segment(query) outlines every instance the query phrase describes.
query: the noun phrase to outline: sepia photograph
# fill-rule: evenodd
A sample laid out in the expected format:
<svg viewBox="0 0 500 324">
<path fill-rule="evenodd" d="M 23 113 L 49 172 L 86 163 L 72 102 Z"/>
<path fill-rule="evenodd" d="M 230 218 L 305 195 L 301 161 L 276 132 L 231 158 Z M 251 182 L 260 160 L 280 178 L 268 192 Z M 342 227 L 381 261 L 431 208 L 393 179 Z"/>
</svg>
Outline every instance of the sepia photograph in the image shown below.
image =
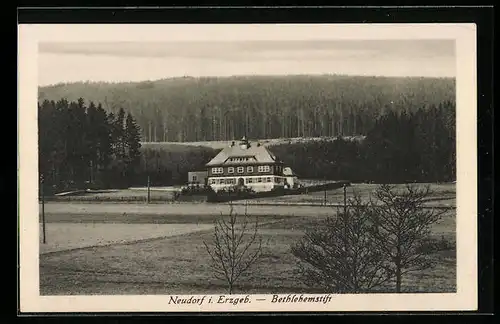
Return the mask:
<svg viewBox="0 0 500 324">
<path fill-rule="evenodd" d="M 34 266 L 23 274 L 26 300 L 35 311 L 170 311 L 423 310 L 472 309 L 476 308 L 475 120 L 475 26 L 428 24 L 429 28 L 391 25 L 142 25 L 75 25 L 62 29 L 51 25 L 26 25 L 24 41 L 20 37 L 20 86 L 26 88 L 18 110 L 28 134 L 19 137 L 22 180 L 31 186 L 21 213 L 21 260 Z"/>
</svg>

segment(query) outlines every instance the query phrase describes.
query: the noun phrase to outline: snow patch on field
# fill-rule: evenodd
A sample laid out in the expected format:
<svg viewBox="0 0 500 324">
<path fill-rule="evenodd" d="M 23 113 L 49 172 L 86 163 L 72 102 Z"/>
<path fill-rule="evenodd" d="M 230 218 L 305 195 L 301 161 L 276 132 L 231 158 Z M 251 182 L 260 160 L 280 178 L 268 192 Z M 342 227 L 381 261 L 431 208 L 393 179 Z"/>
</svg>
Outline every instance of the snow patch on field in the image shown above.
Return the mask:
<svg viewBox="0 0 500 324">
<path fill-rule="evenodd" d="M 226 141 L 208 141 L 186 142 L 140 142 L 145 147 L 171 147 L 176 144 L 179 147 L 185 146 L 204 147 L 208 147 L 214 149 L 223 149 L 231 144 L 232 140 Z M 322 137 L 306 137 L 284 138 L 258 139 L 259 142 L 265 146 L 269 146 L 287 144 L 307 143 L 311 142 L 326 141 L 335 141 L 338 137 L 324 136 Z M 361 141 L 365 139 L 365 136 L 347 136 L 343 137 L 344 140 L 351 141 Z M 240 139 L 235 139 L 236 142 Z"/>
<path fill-rule="evenodd" d="M 180 235 L 209 229 L 214 226 L 210 224 L 117 224 L 89 223 L 48 223 L 46 226 L 46 243 L 42 244 L 42 229 L 40 229 L 40 254 L 77 249 L 114 244 L 127 243 L 143 240 Z"/>
</svg>

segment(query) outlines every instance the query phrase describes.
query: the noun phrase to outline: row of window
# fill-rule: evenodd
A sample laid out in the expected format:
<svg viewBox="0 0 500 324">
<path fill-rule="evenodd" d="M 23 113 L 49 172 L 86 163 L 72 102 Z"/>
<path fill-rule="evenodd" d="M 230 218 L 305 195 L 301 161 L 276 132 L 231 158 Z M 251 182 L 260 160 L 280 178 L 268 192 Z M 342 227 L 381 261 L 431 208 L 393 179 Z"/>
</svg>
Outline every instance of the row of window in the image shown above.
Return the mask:
<svg viewBox="0 0 500 324">
<path fill-rule="evenodd" d="M 249 161 L 252 159 L 249 157 L 232 157 L 234 158 L 229 158 L 229 161 L 232 162 L 242 162 Z"/>
<path fill-rule="evenodd" d="M 268 182 L 272 182 L 272 178 L 270 177 L 259 177 L 257 178 L 247 178 L 245 181 L 245 183 L 257 183 Z"/>
<path fill-rule="evenodd" d="M 211 179 L 210 184 L 227 184 L 232 185 L 236 184 L 236 179 L 232 178 L 227 178 L 229 179 Z"/>
<path fill-rule="evenodd" d="M 212 174 L 223 174 L 223 168 L 221 167 L 214 167 L 216 168 L 212 168 Z M 265 165 L 267 166 L 258 166 L 258 172 L 269 172 L 270 170 L 270 166 Z M 245 169 L 245 167 L 241 166 L 236 168 L 236 172 L 239 173 L 244 173 Z M 247 166 L 246 169 L 247 173 L 253 173 L 254 171 L 253 166 Z M 235 168 L 233 167 L 228 167 L 228 173 L 235 173 Z"/>
<path fill-rule="evenodd" d="M 273 182 L 273 178 L 275 183 L 280 183 L 284 182 L 282 178 L 277 177 L 271 178 L 273 177 L 256 177 L 254 178 L 246 178 L 245 180 L 245 184 L 259 183 L 263 183 L 267 182 L 268 183 Z M 216 185 L 223 184 L 234 185 L 237 183 L 236 178 L 223 178 L 221 179 L 212 179 L 210 180 L 210 184 Z"/>
</svg>

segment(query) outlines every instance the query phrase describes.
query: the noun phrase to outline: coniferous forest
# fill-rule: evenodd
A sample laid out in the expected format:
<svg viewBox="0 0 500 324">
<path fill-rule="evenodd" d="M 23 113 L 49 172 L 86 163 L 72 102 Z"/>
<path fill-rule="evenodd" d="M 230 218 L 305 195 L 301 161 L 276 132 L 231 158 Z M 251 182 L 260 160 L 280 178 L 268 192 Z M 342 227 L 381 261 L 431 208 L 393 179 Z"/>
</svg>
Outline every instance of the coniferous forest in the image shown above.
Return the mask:
<svg viewBox="0 0 500 324">
<path fill-rule="evenodd" d="M 182 145 L 147 145 L 141 146 L 140 142 L 177 142 L 239 139 L 246 134 L 250 139 L 306 137 L 338 137 L 334 140 L 274 145 L 269 148 L 303 178 L 318 179 L 385 182 L 413 182 L 455 181 L 455 79 L 318 76 L 293 76 L 286 77 L 177 78 L 152 82 L 128 83 L 87 83 L 63 84 L 39 89 L 39 137 L 40 171 L 46 182 L 56 188 L 109 187 L 144 186 L 149 175 L 152 185 L 185 184 L 188 171 L 204 169 L 204 164 L 220 151 L 211 148 Z M 364 140 L 349 140 L 344 137 L 361 135 Z"/>
<path fill-rule="evenodd" d="M 100 187 L 126 187 L 132 184 L 139 170 L 141 154 L 140 149 L 140 129 L 131 115 L 125 113 L 123 109 L 119 109 L 117 114 L 105 112 L 101 104 L 95 105 L 92 101 L 87 107 L 82 99 L 70 102 L 64 98 L 56 102 L 44 100 L 38 107 L 39 139 L 39 172 L 48 188 L 61 189 L 80 189 L 91 186 Z"/>
<path fill-rule="evenodd" d="M 238 76 L 230 77 L 176 78 L 153 81 L 122 83 L 84 83 L 62 84 L 41 88 L 39 92 L 40 101 L 66 99 L 74 101 L 81 97 L 89 101 L 101 103 L 107 112 L 117 113 L 120 107 L 133 115 L 141 129 L 141 137 L 144 142 L 174 142 L 228 140 L 246 135 L 253 139 L 303 137 L 365 135 L 374 125 L 376 119 L 390 110 L 411 112 L 448 101 L 455 101 L 455 80 L 451 78 L 370 77 L 330 75 L 318 76 L 297 75 L 293 76 Z"/>
<path fill-rule="evenodd" d="M 300 177 L 310 179 L 345 180 L 364 182 L 391 183 L 418 182 L 447 182 L 456 180 L 455 109 L 455 103 L 447 102 L 427 109 L 420 109 L 413 113 L 391 111 L 377 119 L 372 128 L 361 141 L 339 138 L 334 141 L 323 141 L 271 146 L 270 150 L 284 160 Z"/>
</svg>

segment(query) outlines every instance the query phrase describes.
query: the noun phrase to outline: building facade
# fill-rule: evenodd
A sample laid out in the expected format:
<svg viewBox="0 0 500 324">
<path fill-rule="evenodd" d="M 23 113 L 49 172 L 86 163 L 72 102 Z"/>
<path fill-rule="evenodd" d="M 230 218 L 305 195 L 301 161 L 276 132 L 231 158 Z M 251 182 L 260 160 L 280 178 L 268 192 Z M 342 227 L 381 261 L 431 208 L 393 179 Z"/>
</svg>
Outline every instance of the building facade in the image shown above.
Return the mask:
<svg viewBox="0 0 500 324">
<path fill-rule="evenodd" d="M 232 142 L 230 146 L 224 149 L 207 164 L 208 180 L 208 184 L 215 191 L 226 190 L 233 187 L 242 188 L 250 188 L 257 192 L 268 191 L 278 188 L 283 188 L 285 184 L 285 178 L 283 174 L 283 163 L 266 148 L 258 143 L 250 143 L 245 137 L 238 143 Z"/>
<path fill-rule="evenodd" d="M 188 184 L 190 184 L 207 185 L 207 181 L 208 175 L 207 171 L 191 171 L 193 172 L 188 172 Z"/>
</svg>

